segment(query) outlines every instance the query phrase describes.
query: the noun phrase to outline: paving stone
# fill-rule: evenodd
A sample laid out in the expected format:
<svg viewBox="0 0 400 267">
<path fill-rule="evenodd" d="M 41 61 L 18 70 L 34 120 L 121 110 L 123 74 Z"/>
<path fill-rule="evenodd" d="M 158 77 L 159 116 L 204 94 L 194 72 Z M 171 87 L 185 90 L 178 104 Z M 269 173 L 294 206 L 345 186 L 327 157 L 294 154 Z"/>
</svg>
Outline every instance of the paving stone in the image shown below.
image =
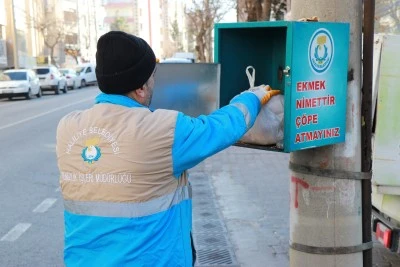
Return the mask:
<svg viewBox="0 0 400 267">
<path fill-rule="evenodd" d="M 289 216 L 289 154 L 237 147 L 232 147 L 217 154 L 190 170 L 190 180 L 194 187 L 193 209 L 194 221 L 199 213 L 214 207 L 215 212 L 211 211 L 212 215 L 218 215 L 213 220 L 220 220 L 227 238 L 227 245 L 234 258 L 233 265 L 208 265 L 217 267 L 228 266 L 255 267 L 286 267 L 290 266 L 289 255 L 289 229 L 290 225 Z M 375 242 L 373 252 L 373 266 L 382 267 L 400 267 L 400 255 L 390 252 L 379 243 Z M 201 233 L 208 231 L 200 226 L 193 226 Z M 210 202 L 201 204 L 202 200 L 207 200 Z M 220 255 L 227 255 L 223 250 Z M 210 189 L 210 194 L 204 191 Z M 209 255 L 217 256 L 219 252 L 214 254 Z"/>
</svg>

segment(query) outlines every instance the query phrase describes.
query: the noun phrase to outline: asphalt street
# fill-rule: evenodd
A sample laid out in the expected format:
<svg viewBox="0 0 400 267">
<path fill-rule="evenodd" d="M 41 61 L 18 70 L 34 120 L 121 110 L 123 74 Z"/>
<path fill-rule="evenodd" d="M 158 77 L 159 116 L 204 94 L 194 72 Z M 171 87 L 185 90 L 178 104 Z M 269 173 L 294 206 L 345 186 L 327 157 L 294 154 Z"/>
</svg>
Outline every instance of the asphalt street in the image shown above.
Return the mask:
<svg viewBox="0 0 400 267">
<path fill-rule="evenodd" d="M 45 93 L 42 98 L 34 98 L 30 100 L 16 98 L 12 101 L 0 100 L 0 153 L 1 157 L 0 172 L 0 207 L 1 212 L 0 229 L 0 266 L 4 267 L 25 266 L 63 266 L 62 256 L 63 240 L 63 206 L 59 190 L 58 175 L 55 153 L 55 136 L 57 123 L 64 114 L 76 109 L 82 109 L 92 105 L 94 96 L 100 91 L 95 87 L 87 87 L 83 89 L 70 91 L 66 94 L 56 95 Z"/>
</svg>

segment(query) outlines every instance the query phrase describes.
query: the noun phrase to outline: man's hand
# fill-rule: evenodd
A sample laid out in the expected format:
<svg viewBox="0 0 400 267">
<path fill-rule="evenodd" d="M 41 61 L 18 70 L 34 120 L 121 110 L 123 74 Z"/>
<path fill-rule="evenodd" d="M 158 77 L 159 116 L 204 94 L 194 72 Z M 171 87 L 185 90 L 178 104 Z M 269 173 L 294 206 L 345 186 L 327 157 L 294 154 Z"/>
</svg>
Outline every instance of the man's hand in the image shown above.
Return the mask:
<svg viewBox="0 0 400 267">
<path fill-rule="evenodd" d="M 255 94 L 259 99 L 262 105 L 266 104 L 272 97 L 273 96 L 280 94 L 280 90 L 274 90 L 268 85 L 260 85 L 262 86 L 254 87 L 247 90 Z"/>
</svg>

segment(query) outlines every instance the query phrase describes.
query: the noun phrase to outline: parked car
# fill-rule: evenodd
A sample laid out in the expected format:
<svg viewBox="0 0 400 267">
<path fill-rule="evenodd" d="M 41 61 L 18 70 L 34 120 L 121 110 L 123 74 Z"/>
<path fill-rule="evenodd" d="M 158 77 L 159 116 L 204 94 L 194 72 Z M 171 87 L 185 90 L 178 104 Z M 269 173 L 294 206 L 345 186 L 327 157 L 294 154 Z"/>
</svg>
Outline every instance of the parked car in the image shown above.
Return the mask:
<svg viewBox="0 0 400 267">
<path fill-rule="evenodd" d="M 162 60 L 161 59 L 160 63 L 192 63 L 194 62 L 190 59 L 184 58 L 167 58 Z"/>
<path fill-rule="evenodd" d="M 43 92 L 44 91 L 53 91 L 56 93 L 54 94 L 59 94 L 62 89 L 63 93 L 67 93 L 68 91 L 66 78 L 63 76 L 55 66 L 41 66 L 39 67 L 35 67 L 34 70 L 39 78 L 40 86 Z"/>
<path fill-rule="evenodd" d="M 95 72 L 95 65 L 90 63 L 85 63 L 87 64 L 84 64 L 77 66 L 75 70 L 80 80 L 81 87 L 85 87 L 87 85 L 93 85 L 97 84 L 97 80 Z"/>
<path fill-rule="evenodd" d="M 193 63 L 195 63 L 195 54 L 191 52 L 178 52 L 174 53 L 174 54 L 172 58 L 181 58 L 188 59 Z"/>
<path fill-rule="evenodd" d="M 42 94 L 40 88 L 39 79 L 35 73 L 35 72 L 29 69 L 19 69 L 15 70 L 7 70 L 0 74 L 0 97 L 7 97 L 11 100 L 14 97 L 19 96 L 23 96 L 27 99 L 30 99 L 34 95 L 39 98 L 40 98 Z"/>
<path fill-rule="evenodd" d="M 80 88 L 81 86 L 81 82 L 75 70 L 66 68 L 59 69 L 59 71 L 63 74 L 67 81 L 67 87 L 71 89 L 72 90 L 76 88 Z"/>
</svg>

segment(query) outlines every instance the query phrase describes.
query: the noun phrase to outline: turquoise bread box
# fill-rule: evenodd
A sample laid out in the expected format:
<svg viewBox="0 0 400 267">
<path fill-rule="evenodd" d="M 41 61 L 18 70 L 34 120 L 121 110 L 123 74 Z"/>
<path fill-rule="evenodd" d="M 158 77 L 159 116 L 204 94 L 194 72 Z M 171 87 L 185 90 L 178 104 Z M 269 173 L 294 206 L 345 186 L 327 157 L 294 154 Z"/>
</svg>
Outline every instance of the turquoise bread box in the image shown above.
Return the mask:
<svg viewBox="0 0 400 267">
<path fill-rule="evenodd" d="M 340 143 L 345 141 L 346 127 L 347 85 L 349 42 L 349 23 L 280 21 L 267 22 L 221 23 L 215 24 L 214 51 L 215 63 L 220 64 L 220 85 L 219 106 L 223 106 L 229 103 L 230 99 L 240 92 L 249 88 L 249 82 L 245 72 L 247 66 L 253 66 L 256 71 L 255 80 L 255 85 L 268 84 L 274 89 L 280 89 L 284 97 L 284 134 L 283 147 L 251 145 L 241 144 L 245 146 L 260 149 L 288 152 Z"/>
</svg>

